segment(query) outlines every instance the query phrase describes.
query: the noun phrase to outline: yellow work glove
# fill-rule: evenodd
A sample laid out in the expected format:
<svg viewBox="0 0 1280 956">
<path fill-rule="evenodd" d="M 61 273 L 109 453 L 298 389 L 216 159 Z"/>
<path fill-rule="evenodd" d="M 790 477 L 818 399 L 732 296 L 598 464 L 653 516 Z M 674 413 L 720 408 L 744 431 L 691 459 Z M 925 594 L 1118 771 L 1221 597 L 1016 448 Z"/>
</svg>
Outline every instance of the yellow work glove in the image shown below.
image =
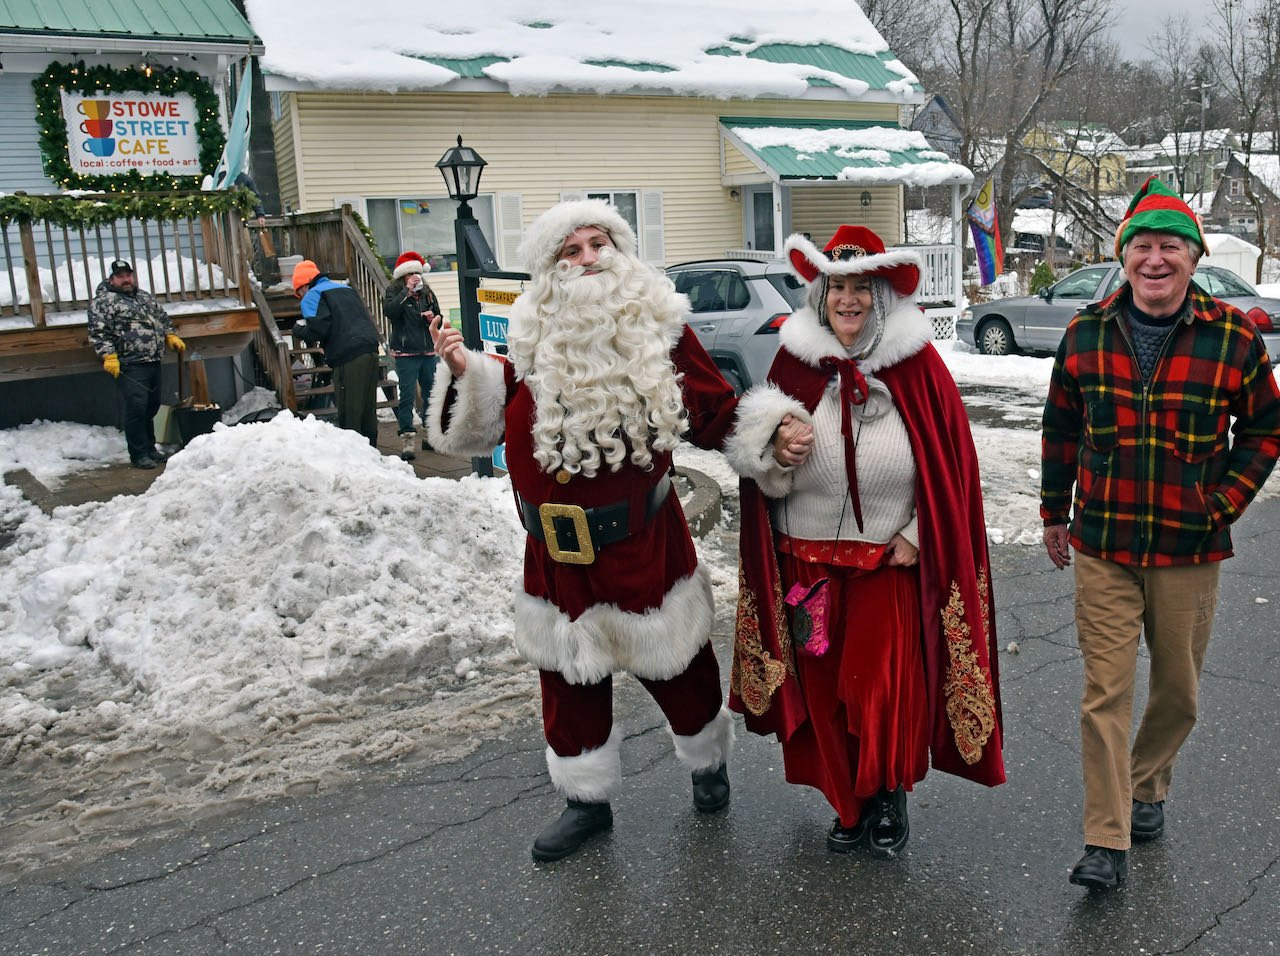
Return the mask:
<svg viewBox="0 0 1280 956">
<path fill-rule="evenodd" d="M 185 351 L 185 344 L 182 339 L 175 334 L 170 333 L 165 335 L 165 341 L 167 346 L 172 349 L 180 352 Z"/>
<path fill-rule="evenodd" d="M 118 378 L 121 370 L 119 359 L 117 353 L 112 353 L 103 357 L 103 369 L 114 378 Z"/>
</svg>

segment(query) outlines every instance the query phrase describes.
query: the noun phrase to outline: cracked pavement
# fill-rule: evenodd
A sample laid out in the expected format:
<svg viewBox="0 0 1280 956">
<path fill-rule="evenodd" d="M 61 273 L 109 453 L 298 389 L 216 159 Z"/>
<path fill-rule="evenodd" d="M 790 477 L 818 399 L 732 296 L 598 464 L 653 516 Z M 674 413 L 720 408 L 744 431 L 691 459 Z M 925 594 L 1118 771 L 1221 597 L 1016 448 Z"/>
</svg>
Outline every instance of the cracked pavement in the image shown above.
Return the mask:
<svg viewBox="0 0 1280 956">
<path fill-rule="evenodd" d="M 615 828 L 566 861 L 534 866 L 528 855 L 532 837 L 562 806 L 548 784 L 538 726 L 512 725 L 464 759 L 416 769 L 375 768 L 341 791 L 272 803 L 65 871 L 47 872 L 0 887 L 0 954 L 424 953 L 735 953 L 1225 954 L 1275 952 L 1280 948 L 1280 722 L 1276 722 L 1280 620 L 1280 502 L 1257 502 L 1235 530 L 1237 556 L 1224 566 L 1223 588 L 1201 689 L 1201 717 L 1179 760 L 1163 839 L 1133 849 L 1129 882 L 1117 892 L 1092 895 L 1065 880 L 1081 849 L 1077 708 L 1081 667 L 1072 625 L 1072 575 L 1052 570 L 1039 547 L 1000 546 L 993 551 L 1009 783 L 993 791 L 934 772 L 910 796 L 912 839 L 899 859 L 829 854 L 823 842 L 832 814 L 817 793 L 785 784 L 776 743 L 740 732 L 732 768 L 733 802 L 725 814 L 703 817 L 691 808 L 689 777 L 676 763 L 657 708 L 633 680 L 616 679 L 616 710 L 623 730 L 624 790 L 614 805 Z M 716 649 L 727 667 L 723 634 Z"/>
</svg>

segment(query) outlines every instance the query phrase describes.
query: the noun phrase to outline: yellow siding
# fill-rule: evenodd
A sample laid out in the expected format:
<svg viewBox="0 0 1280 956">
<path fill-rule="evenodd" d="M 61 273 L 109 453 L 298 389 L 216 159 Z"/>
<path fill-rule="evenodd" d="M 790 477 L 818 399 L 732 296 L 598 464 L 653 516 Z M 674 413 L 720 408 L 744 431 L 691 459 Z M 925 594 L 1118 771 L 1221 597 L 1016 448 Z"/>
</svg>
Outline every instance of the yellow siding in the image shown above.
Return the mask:
<svg viewBox="0 0 1280 956">
<path fill-rule="evenodd" d="M 523 226 L 559 200 L 562 192 L 589 190 L 655 190 L 663 192 L 664 259 L 667 263 L 717 256 L 742 245 L 742 209 L 722 185 L 718 116 L 736 115 L 802 117 L 897 122 L 897 106 L 814 101 L 718 101 L 662 97 L 508 96 L 504 94 L 376 93 L 297 93 L 292 96 L 299 136 L 297 148 L 303 164 L 297 175 L 298 205 L 304 212 L 332 208 L 335 197 L 385 197 L 443 195 L 443 181 L 434 164 L 460 135 L 488 161 L 481 183 L 484 193 L 515 192 L 521 194 Z M 431 282 L 445 309 L 456 306 L 457 291 L 449 276 L 436 274 Z"/>
<path fill-rule="evenodd" d="M 294 129 L 294 118 L 296 114 L 293 108 L 294 94 L 281 93 L 281 118 L 273 122 L 273 135 L 281 206 L 281 210 L 299 208 L 298 181 Z"/>
<path fill-rule="evenodd" d="M 740 174 L 758 174 L 762 172 L 757 165 L 749 159 L 732 143 L 724 142 L 725 174 L 729 175 Z"/>
<path fill-rule="evenodd" d="M 868 226 L 883 239 L 887 247 L 902 242 L 902 220 L 901 191 L 896 187 L 886 186 L 866 187 L 836 185 L 834 186 L 795 186 L 792 191 L 792 231 L 808 233 L 820 249 L 842 223 Z M 861 197 L 865 191 L 870 197 L 870 205 L 862 206 Z"/>
</svg>

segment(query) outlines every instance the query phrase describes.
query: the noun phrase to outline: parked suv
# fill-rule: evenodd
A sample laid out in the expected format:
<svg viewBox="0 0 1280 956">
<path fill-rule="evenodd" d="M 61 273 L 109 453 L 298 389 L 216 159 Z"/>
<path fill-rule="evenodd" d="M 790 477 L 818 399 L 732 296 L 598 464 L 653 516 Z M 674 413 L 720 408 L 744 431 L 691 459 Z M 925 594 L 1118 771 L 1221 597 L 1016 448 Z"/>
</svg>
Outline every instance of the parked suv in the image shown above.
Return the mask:
<svg viewBox="0 0 1280 956">
<path fill-rule="evenodd" d="M 805 287 L 791 272 L 784 260 L 779 258 L 764 262 L 745 260 L 706 260 L 673 265 L 665 271 L 680 292 L 690 296 L 691 312 L 685 320 L 737 393 L 765 380 L 778 348 L 778 331 L 782 323 L 803 302 Z"/>
<path fill-rule="evenodd" d="M 957 324 L 957 337 L 974 344 L 983 354 L 1004 355 L 1019 351 L 1056 351 L 1069 321 L 1088 304 L 1109 296 L 1125 281 L 1119 261 L 1109 261 L 1078 269 L 1034 296 L 1011 297 L 974 305 L 964 310 Z M 1239 308 L 1247 314 L 1261 333 L 1269 355 L 1275 361 L 1280 343 L 1280 299 L 1262 297 L 1245 281 L 1229 270 L 1207 264 L 1202 261 L 1192 279 L 1202 290 Z"/>
</svg>

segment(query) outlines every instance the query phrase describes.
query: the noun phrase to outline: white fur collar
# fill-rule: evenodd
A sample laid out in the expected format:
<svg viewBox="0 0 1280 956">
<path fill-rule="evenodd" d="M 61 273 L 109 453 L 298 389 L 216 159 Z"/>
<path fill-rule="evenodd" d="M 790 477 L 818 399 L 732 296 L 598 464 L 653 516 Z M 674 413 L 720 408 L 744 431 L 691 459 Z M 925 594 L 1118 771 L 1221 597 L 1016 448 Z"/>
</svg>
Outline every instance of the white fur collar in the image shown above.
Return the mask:
<svg viewBox="0 0 1280 956">
<path fill-rule="evenodd" d="M 915 304 L 906 304 L 887 315 L 883 336 L 875 351 L 858 363 L 864 371 L 873 373 L 883 368 L 889 367 L 919 352 L 933 337 L 932 323 Z M 816 313 L 805 307 L 793 313 L 783 324 L 780 331 L 780 344 L 805 363 L 815 367 L 826 357 L 845 358 L 848 354 L 830 328 L 819 324 Z"/>
</svg>

